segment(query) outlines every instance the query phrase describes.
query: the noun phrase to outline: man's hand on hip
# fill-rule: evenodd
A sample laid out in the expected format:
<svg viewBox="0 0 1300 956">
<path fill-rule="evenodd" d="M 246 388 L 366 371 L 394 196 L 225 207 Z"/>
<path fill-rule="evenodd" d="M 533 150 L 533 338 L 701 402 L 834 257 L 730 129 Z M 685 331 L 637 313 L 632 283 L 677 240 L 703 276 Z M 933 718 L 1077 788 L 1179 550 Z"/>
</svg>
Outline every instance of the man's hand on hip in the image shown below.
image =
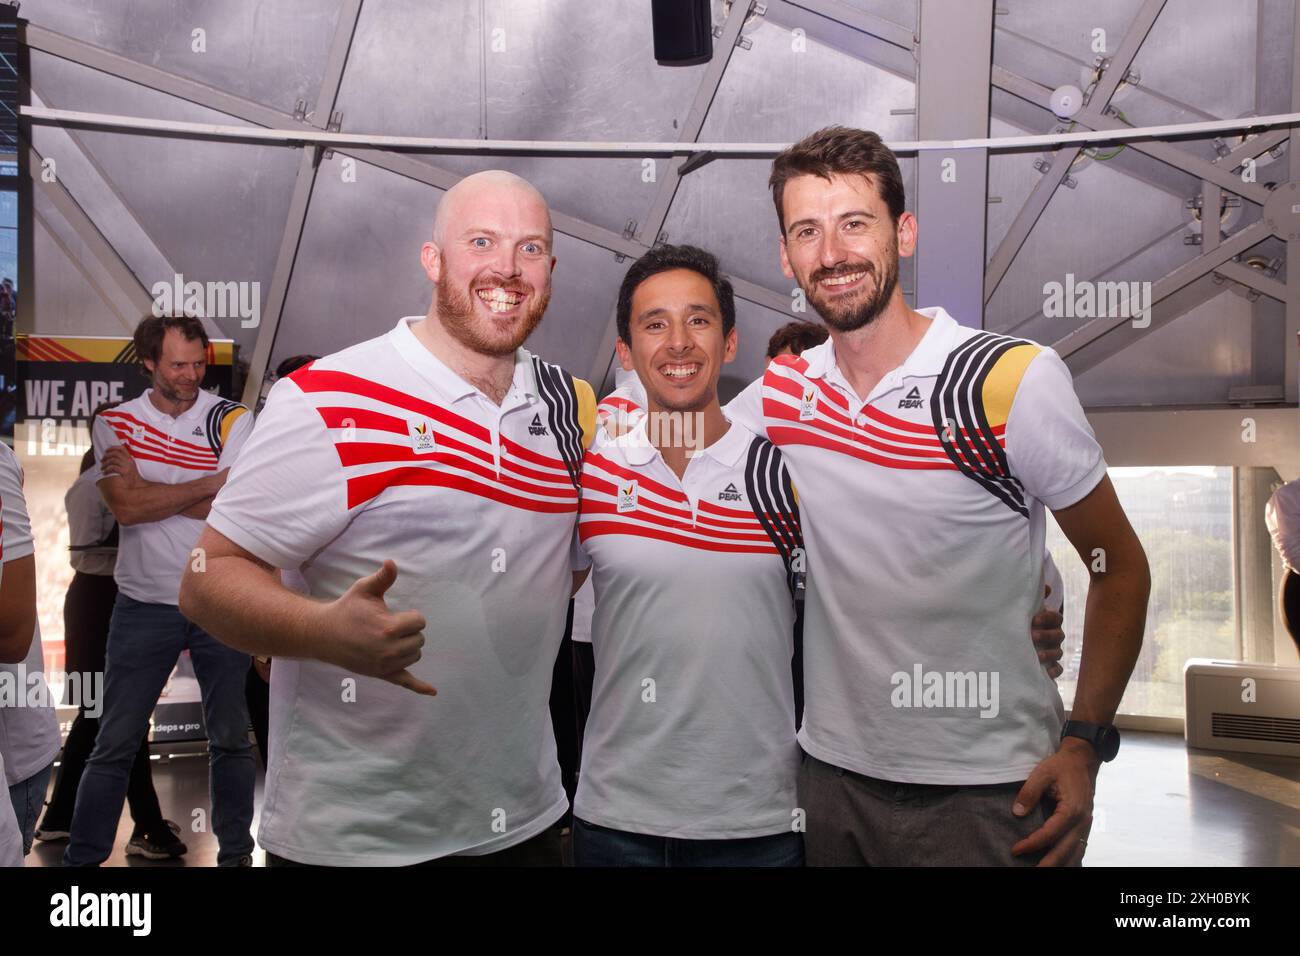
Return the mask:
<svg viewBox="0 0 1300 956">
<path fill-rule="evenodd" d="M 1038 866 L 1074 866 L 1082 863 L 1093 818 L 1092 814 L 1096 777 L 1101 761 L 1088 742 L 1066 738 L 1057 753 L 1038 764 L 1018 793 L 1012 811 L 1017 817 L 1024 817 L 1037 805 L 1045 793 L 1049 793 L 1056 803 L 1055 811 L 1041 827 L 1011 848 L 1012 855 L 1047 851 Z"/>
</svg>

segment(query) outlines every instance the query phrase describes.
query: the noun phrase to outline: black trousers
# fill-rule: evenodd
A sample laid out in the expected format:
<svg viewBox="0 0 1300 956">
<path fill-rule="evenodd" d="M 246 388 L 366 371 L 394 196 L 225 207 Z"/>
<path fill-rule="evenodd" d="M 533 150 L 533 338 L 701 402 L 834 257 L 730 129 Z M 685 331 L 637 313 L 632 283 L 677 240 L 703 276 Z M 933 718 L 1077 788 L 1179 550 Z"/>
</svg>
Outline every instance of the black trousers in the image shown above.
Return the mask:
<svg viewBox="0 0 1300 956">
<path fill-rule="evenodd" d="M 67 672 L 104 673 L 108 628 L 117 592 L 112 576 L 92 575 L 76 572 L 65 598 L 64 611 Z M 68 733 L 50 801 L 44 817 L 43 829 L 65 830 L 70 828 L 79 783 L 98 734 L 99 719 L 87 715 L 84 700 Z M 142 739 L 128 778 L 127 798 L 136 833 L 150 832 L 163 824 L 163 816 L 152 780 L 147 731 Z"/>
</svg>

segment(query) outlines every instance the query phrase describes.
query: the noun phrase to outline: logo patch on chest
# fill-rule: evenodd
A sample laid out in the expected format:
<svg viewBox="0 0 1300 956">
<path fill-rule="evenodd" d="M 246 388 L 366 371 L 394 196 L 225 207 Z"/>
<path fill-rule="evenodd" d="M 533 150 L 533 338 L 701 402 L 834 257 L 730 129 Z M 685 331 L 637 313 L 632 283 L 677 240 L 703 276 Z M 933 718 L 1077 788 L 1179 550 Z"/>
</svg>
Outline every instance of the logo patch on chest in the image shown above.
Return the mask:
<svg viewBox="0 0 1300 956">
<path fill-rule="evenodd" d="M 629 481 L 620 481 L 617 487 L 617 513 L 624 513 L 636 510 L 637 506 L 637 483 L 634 479 Z"/>
<path fill-rule="evenodd" d="M 918 386 L 913 386 L 903 399 L 899 400 L 898 409 L 919 409 L 923 407 L 924 401 L 921 397 Z"/>
<path fill-rule="evenodd" d="M 528 428 L 529 434 L 533 436 L 545 436 L 549 434 L 548 430 L 541 420 L 539 414 L 535 414 Z"/>
<path fill-rule="evenodd" d="M 718 501 L 733 501 L 738 502 L 742 500 L 742 495 L 736 487 L 734 483 L 729 483 L 718 495 Z"/>
<path fill-rule="evenodd" d="M 408 428 L 413 450 L 416 454 L 429 454 L 435 451 L 435 441 L 432 423 L 423 419 L 408 420 Z"/>
<path fill-rule="evenodd" d="M 817 393 L 814 387 L 808 386 L 803 389 L 800 402 L 799 417 L 799 421 L 809 421 L 814 420 L 817 402 Z"/>
</svg>

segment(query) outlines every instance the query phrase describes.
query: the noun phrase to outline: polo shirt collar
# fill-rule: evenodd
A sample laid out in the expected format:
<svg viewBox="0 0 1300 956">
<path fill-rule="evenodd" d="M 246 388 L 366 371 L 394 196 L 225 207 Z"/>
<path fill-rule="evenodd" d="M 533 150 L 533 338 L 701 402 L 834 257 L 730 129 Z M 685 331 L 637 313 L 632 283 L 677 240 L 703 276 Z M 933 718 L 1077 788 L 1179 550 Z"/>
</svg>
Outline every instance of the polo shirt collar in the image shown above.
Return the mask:
<svg viewBox="0 0 1300 956">
<path fill-rule="evenodd" d="M 953 339 L 959 324 L 940 306 L 915 310 L 932 320 L 922 339 L 897 369 L 901 376 L 930 377 L 940 374 L 953 346 Z M 836 382 L 844 378 L 837 367 L 833 339 L 829 338 L 824 343 L 807 350 L 801 356 L 808 363 L 804 375 L 810 378 L 832 377 Z"/>
<path fill-rule="evenodd" d="M 477 388 L 463 379 L 428 349 L 414 334 L 410 327 L 411 323 L 421 320 L 425 316 L 407 316 L 401 318 L 389 335 L 399 354 L 419 373 L 438 387 L 453 402 L 469 396 L 480 394 Z M 513 386 L 531 402 L 539 395 L 530 353 L 520 347 L 515 352 Z"/>
<path fill-rule="evenodd" d="M 648 438 L 648 423 L 650 415 L 644 414 L 632 429 L 618 438 L 609 441 L 622 449 L 626 460 L 631 467 L 643 467 L 659 456 L 659 451 Z M 729 422 L 728 430 L 716 441 L 695 454 L 706 455 L 725 467 L 735 467 L 749 446 L 749 436 L 742 426 Z"/>
</svg>

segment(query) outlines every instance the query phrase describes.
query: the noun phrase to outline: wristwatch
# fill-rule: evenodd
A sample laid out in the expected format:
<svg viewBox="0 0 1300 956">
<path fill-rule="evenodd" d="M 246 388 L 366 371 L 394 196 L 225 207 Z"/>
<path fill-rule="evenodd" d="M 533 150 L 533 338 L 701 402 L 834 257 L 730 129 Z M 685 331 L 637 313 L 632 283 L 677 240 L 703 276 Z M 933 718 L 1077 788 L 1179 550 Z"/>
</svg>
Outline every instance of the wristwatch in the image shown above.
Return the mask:
<svg viewBox="0 0 1300 956">
<path fill-rule="evenodd" d="M 1092 744 L 1102 762 L 1108 762 L 1114 759 L 1120 747 L 1120 733 L 1114 725 L 1099 725 L 1080 721 L 1070 720 L 1065 722 L 1061 735 L 1062 741 L 1067 737 L 1077 737 Z"/>
</svg>

